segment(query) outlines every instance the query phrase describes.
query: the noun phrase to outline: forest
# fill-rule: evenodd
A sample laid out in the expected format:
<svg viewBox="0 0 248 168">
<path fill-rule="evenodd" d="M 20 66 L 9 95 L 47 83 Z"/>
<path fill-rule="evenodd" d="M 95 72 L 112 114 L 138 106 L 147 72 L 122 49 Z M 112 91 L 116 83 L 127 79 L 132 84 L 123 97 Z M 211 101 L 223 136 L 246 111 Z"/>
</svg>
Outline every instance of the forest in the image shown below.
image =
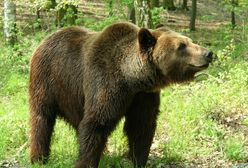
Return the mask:
<svg viewBox="0 0 248 168">
<path fill-rule="evenodd" d="M 100 31 L 113 23 L 125 21 L 133 23 L 140 27 L 152 29 L 163 25 L 192 39 L 193 42 L 210 49 L 217 56 L 206 70 L 197 73 L 194 81 L 186 84 L 174 84 L 161 90 L 160 97 L 161 101 L 157 126 L 146 168 L 241 168 L 248 167 L 248 0 L 79 0 L 1 0 L 0 5 L 0 147 L 0 168 L 39 168 L 72 167 L 77 159 L 79 146 L 77 142 L 76 132 L 61 119 L 57 119 L 52 138 L 51 153 L 47 164 L 43 165 L 37 164 L 31 164 L 29 156 L 30 150 L 30 124 L 28 87 L 30 66 L 29 62 L 34 51 L 45 37 L 62 28 L 76 26 L 95 31 Z M 133 164 L 128 157 L 128 141 L 123 131 L 124 120 L 123 118 L 109 138 L 99 165 L 100 168 L 132 168 Z"/>
</svg>

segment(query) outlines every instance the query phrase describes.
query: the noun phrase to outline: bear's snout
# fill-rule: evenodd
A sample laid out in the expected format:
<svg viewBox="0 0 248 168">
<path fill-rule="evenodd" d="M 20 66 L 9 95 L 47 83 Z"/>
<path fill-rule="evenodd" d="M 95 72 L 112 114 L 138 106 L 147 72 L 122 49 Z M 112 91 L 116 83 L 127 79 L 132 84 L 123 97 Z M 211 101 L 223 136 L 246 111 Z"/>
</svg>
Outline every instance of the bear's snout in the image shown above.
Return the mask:
<svg viewBox="0 0 248 168">
<path fill-rule="evenodd" d="M 211 51 L 206 51 L 204 55 L 205 58 L 208 63 L 211 63 L 213 59 L 213 52 Z"/>
</svg>

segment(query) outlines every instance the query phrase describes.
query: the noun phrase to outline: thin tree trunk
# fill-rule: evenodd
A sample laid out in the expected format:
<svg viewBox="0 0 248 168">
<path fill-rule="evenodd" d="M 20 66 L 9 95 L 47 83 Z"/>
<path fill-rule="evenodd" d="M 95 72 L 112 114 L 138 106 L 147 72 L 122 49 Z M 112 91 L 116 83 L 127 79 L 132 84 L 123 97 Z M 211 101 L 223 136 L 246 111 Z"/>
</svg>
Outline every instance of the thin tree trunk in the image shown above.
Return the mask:
<svg viewBox="0 0 248 168">
<path fill-rule="evenodd" d="M 191 16 L 189 28 L 191 31 L 195 31 L 195 22 L 196 18 L 197 6 L 197 0 L 192 0 L 192 5 Z"/>
<path fill-rule="evenodd" d="M 56 0 L 51 0 L 51 7 L 49 8 L 54 9 L 57 5 Z"/>
<path fill-rule="evenodd" d="M 40 9 L 36 9 L 36 23 L 38 24 L 37 28 L 40 29 L 42 28 L 41 24 L 41 20 Z"/>
<path fill-rule="evenodd" d="M 136 25 L 140 26 L 141 27 L 150 28 L 152 27 L 152 23 L 150 9 L 150 0 L 134 0 L 135 15 Z"/>
<path fill-rule="evenodd" d="M 174 1 L 172 0 L 163 0 L 163 6 L 165 9 L 172 10 L 176 10 L 176 8 L 174 4 Z"/>
<path fill-rule="evenodd" d="M 129 20 L 133 23 L 135 24 L 136 23 L 135 16 L 135 10 L 133 5 L 131 6 L 129 6 L 128 9 L 128 20 Z"/>
<path fill-rule="evenodd" d="M 233 30 L 236 26 L 235 13 L 234 9 L 237 4 L 234 0 L 231 1 L 232 6 L 231 15 L 231 20 L 232 28 Z"/>
<path fill-rule="evenodd" d="M 159 0 L 151 0 L 151 8 L 158 7 L 159 7 Z"/>
<path fill-rule="evenodd" d="M 4 33 L 6 41 L 10 44 L 14 44 L 17 40 L 16 31 L 16 6 L 12 0 L 4 0 Z"/>
<path fill-rule="evenodd" d="M 235 16 L 235 12 L 233 11 L 231 11 L 231 18 L 232 28 L 234 29 L 236 26 Z"/>
<path fill-rule="evenodd" d="M 59 8 L 57 12 L 56 10 L 56 18 L 55 22 L 56 26 L 61 27 L 63 27 L 65 23 L 65 21 L 63 19 L 66 12 L 67 11 L 63 8 L 60 8 L 60 10 Z"/>
<path fill-rule="evenodd" d="M 183 10 L 187 10 L 188 12 L 189 9 L 187 5 L 187 0 L 183 0 L 182 8 Z"/>
</svg>

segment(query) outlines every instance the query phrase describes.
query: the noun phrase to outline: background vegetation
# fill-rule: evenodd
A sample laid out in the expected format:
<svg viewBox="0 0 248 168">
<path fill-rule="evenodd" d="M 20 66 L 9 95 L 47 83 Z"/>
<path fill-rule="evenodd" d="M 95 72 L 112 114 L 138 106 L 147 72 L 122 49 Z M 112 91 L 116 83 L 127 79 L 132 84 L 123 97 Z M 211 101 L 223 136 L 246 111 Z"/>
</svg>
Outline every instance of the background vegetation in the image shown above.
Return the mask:
<svg viewBox="0 0 248 168">
<path fill-rule="evenodd" d="M 90 1 L 83 0 L 79 1 L 67 0 L 25 0 L 10 2 L 16 5 L 14 24 L 3 25 L 7 19 L 0 15 L 0 131 L 0 167 L 71 167 L 77 157 L 77 145 L 75 133 L 71 128 L 62 121 L 58 120 L 52 142 L 52 152 L 48 164 L 44 166 L 30 164 L 29 157 L 29 130 L 28 95 L 27 91 L 29 68 L 29 60 L 34 50 L 45 36 L 64 26 L 77 25 L 98 31 L 107 25 L 120 20 L 128 20 L 152 28 L 159 24 L 163 24 L 190 37 L 196 42 L 211 49 L 217 54 L 218 58 L 209 69 L 198 74 L 196 80 L 188 85 L 174 85 L 163 90 L 161 96 L 161 105 L 157 131 L 153 143 L 147 168 L 182 167 L 240 167 L 248 162 L 248 57 L 248 13 L 247 0 L 197 0 L 196 5 L 195 24 L 193 30 L 190 23 L 192 19 L 192 1 L 179 1 L 146 1 L 146 12 L 137 16 L 138 8 L 142 8 L 141 1 L 122 0 Z M 109 140 L 100 167 L 131 168 L 133 164 L 126 158 L 127 142 L 122 132 L 123 126 L 123 120 Z M 6 1 L 0 3 L 0 10 L 3 14 Z M 8 29 L 11 36 L 4 35 L 4 29 Z M 145 14 L 149 20 L 141 21 Z"/>
</svg>

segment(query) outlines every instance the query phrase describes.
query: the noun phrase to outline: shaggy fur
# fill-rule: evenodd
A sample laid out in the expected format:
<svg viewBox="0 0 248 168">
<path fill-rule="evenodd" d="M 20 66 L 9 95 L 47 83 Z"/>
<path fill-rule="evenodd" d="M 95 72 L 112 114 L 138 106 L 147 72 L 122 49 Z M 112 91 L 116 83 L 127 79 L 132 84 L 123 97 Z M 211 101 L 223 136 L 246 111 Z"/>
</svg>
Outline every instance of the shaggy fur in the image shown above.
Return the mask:
<svg viewBox="0 0 248 168">
<path fill-rule="evenodd" d="M 106 27 L 102 32 L 93 32 L 75 27 L 63 29 L 46 38 L 36 50 L 33 55 L 30 64 L 30 71 L 29 98 L 31 121 L 31 162 L 37 162 L 46 163 L 50 152 L 50 145 L 51 137 L 55 123 L 57 117 L 61 117 L 71 125 L 77 131 L 80 148 L 79 157 L 75 167 L 85 168 L 92 167 L 97 168 L 100 158 L 108 137 L 122 117 L 126 117 L 124 130 L 129 140 L 130 155 L 135 166 L 140 167 L 145 166 L 154 134 L 160 101 L 159 95 L 160 89 L 171 83 L 179 83 L 192 80 L 195 73 L 207 67 L 212 58 L 212 54 L 205 49 L 191 42 L 189 38 L 163 28 L 159 28 L 155 30 L 141 29 L 134 25 L 129 23 L 117 23 Z"/>
</svg>

